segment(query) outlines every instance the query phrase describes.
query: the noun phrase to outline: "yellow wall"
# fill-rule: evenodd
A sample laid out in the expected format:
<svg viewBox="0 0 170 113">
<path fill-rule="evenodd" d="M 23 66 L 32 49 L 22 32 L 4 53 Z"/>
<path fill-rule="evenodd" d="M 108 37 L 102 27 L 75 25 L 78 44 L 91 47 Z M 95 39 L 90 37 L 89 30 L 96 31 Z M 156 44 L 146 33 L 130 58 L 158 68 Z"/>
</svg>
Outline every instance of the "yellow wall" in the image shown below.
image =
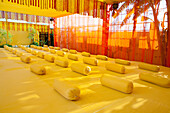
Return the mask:
<svg viewBox="0 0 170 113">
<path fill-rule="evenodd" d="M 9 31 L 12 35 L 13 36 L 12 39 L 13 40 L 11 44 L 14 45 L 28 45 L 32 42 L 31 41 L 28 37 L 27 39 L 28 33 L 27 31 Z"/>
</svg>

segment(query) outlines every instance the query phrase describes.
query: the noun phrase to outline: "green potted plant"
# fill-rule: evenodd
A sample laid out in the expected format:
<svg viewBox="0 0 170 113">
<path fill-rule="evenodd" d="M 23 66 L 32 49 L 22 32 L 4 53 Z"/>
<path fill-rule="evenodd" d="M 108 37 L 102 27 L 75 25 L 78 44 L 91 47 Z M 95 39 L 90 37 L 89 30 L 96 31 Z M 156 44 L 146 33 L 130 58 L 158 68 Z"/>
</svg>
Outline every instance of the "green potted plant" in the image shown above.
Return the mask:
<svg viewBox="0 0 170 113">
<path fill-rule="evenodd" d="M 2 46 L 7 45 L 11 47 L 13 46 L 8 44 L 11 43 L 12 41 L 12 36 L 8 31 L 8 38 L 7 35 L 7 31 L 3 29 L 0 29 L 0 42 L 2 45 L 0 47 L 4 47 Z"/>
<path fill-rule="evenodd" d="M 29 45 L 37 45 L 38 47 L 38 43 L 35 41 L 34 40 L 35 37 L 39 35 L 36 34 L 38 34 L 38 30 L 37 32 L 34 28 L 31 27 L 29 28 L 28 29 L 29 34 L 28 32 L 28 38 L 31 39 L 31 44 Z"/>
</svg>

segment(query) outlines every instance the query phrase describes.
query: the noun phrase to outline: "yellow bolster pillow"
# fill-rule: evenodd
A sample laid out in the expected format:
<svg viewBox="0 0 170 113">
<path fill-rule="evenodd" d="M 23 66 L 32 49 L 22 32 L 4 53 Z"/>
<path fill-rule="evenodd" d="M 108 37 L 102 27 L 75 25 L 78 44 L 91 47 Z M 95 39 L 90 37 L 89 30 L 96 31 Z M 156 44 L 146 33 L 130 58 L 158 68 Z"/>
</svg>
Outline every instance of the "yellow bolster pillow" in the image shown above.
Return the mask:
<svg viewBox="0 0 170 113">
<path fill-rule="evenodd" d="M 55 50 L 60 50 L 60 47 L 54 47 Z"/>
<path fill-rule="evenodd" d="M 37 49 L 37 46 L 34 45 L 34 49 Z"/>
<path fill-rule="evenodd" d="M 20 57 L 21 61 L 22 61 L 26 63 L 30 63 L 31 61 L 31 57 L 26 55 L 23 55 Z"/>
<path fill-rule="evenodd" d="M 23 55 L 23 52 L 17 51 L 16 54 L 17 57 L 19 57 Z"/>
<path fill-rule="evenodd" d="M 7 49 L 9 47 L 6 45 L 4 45 L 4 49 Z"/>
<path fill-rule="evenodd" d="M 48 52 L 49 50 L 49 48 L 45 48 L 45 47 L 41 50 L 46 51 Z"/>
<path fill-rule="evenodd" d="M 62 51 L 67 52 L 68 52 L 68 49 L 67 48 L 63 48 Z"/>
<path fill-rule="evenodd" d="M 125 73 L 125 67 L 121 65 L 109 62 L 108 61 L 105 65 L 106 69 L 112 71 L 117 72 L 123 74 Z"/>
<path fill-rule="evenodd" d="M 77 51 L 75 50 L 70 50 L 69 52 L 73 54 L 77 54 Z"/>
<path fill-rule="evenodd" d="M 24 46 L 20 47 L 23 49 L 21 50 L 26 50 L 26 47 Z"/>
<path fill-rule="evenodd" d="M 168 75 L 163 74 L 159 73 L 140 73 L 139 76 L 140 79 L 154 84 L 164 87 L 170 87 L 170 77 L 169 79 Z"/>
<path fill-rule="evenodd" d="M 36 50 L 32 50 L 31 52 L 33 55 L 37 55 L 38 53 Z"/>
<path fill-rule="evenodd" d="M 91 69 L 90 67 L 85 65 L 86 64 L 78 63 L 72 63 L 71 68 L 72 71 L 85 75 L 88 75 L 90 73 Z"/>
<path fill-rule="evenodd" d="M 29 53 L 31 53 L 32 49 L 28 48 L 25 50 Z"/>
<path fill-rule="evenodd" d="M 46 73 L 46 71 L 45 66 L 38 64 L 33 64 L 30 66 L 30 70 L 36 74 L 41 75 L 47 74 Z"/>
<path fill-rule="evenodd" d="M 4 48 L 5 49 L 7 50 L 8 48 L 9 47 L 5 45 Z"/>
<path fill-rule="evenodd" d="M 49 46 L 50 49 L 54 49 L 54 47 L 53 46 Z"/>
<path fill-rule="evenodd" d="M 44 54 L 44 52 L 40 52 L 40 50 L 37 55 L 39 57 L 44 59 L 45 52 Z"/>
<path fill-rule="evenodd" d="M 54 63 L 57 65 L 62 67 L 67 68 L 69 63 L 67 59 L 62 57 L 55 57 Z"/>
<path fill-rule="evenodd" d="M 35 45 L 30 45 L 31 48 L 34 48 Z"/>
<path fill-rule="evenodd" d="M 98 62 L 98 60 L 94 58 L 88 57 L 84 57 L 83 60 L 84 63 L 92 65 L 97 66 Z"/>
<path fill-rule="evenodd" d="M 12 52 L 13 50 L 13 48 L 10 48 L 9 51 Z"/>
<path fill-rule="evenodd" d="M 70 100 L 78 100 L 80 97 L 80 89 L 75 86 L 71 84 L 66 82 L 67 81 L 60 80 L 56 80 L 55 78 L 54 84 L 54 88 L 56 91 L 67 99 Z"/>
<path fill-rule="evenodd" d="M 38 50 L 42 50 L 42 47 L 40 46 L 37 47 Z"/>
<path fill-rule="evenodd" d="M 156 65 L 153 65 L 145 63 L 141 63 L 137 66 L 141 69 L 150 70 L 151 71 L 158 72 L 160 69 L 160 67 Z"/>
<path fill-rule="evenodd" d="M 6 49 L 7 50 L 10 48 L 7 46 Z"/>
<path fill-rule="evenodd" d="M 13 49 L 12 52 L 14 54 L 16 54 L 17 50 L 15 49 Z"/>
<path fill-rule="evenodd" d="M 68 54 L 68 59 L 69 59 L 73 60 L 78 61 L 78 56 L 72 54 Z"/>
<path fill-rule="evenodd" d="M 86 52 L 82 52 L 81 55 L 83 56 L 90 57 L 90 53 Z"/>
<path fill-rule="evenodd" d="M 103 55 L 97 55 L 96 58 L 102 60 L 108 60 L 108 57 Z"/>
<path fill-rule="evenodd" d="M 100 79 L 102 85 L 116 90 L 120 91 L 124 93 L 129 93 L 127 94 L 132 93 L 133 89 L 133 83 L 131 81 L 124 79 L 122 79 L 122 78 L 107 74 L 103 74 L 101 78 Z"/>
<path fill-rule="evenodd" d="M 9 51 L 11 47 L 7 47 L 8 52 Z"/>
<path fill-rule="evenodd" d="M 115 63 L 126 65 L 130 65 L 130 61 L 119 59 L 115 59 Z"/>
<path fill-rule="evenodd" d="M 54 54 L 56 53 L 55 49 L 51 49 L 50 51 L 53 55 Z"/>
<path fill-rule="evenodd" d="M 19 48 L 21 48 L 21 45 L 18 45 Z"/>
<path fill-rule="evenodd" d="M 65 53 L 62 51 L 56 51 L 56 53 L 59 57 L 60 56 L 64 57 Z"/>
<path fill-rule="evenodd" d="M 48 48 L 48 45 L 43 45 L 44 48 Z"/>
<path fill-rule="evenodd" d="M 50 62 L 54 62 L 54 58 L 55 59 L 53 54 L 45 54 L 44 59 Z"/>
</svg>

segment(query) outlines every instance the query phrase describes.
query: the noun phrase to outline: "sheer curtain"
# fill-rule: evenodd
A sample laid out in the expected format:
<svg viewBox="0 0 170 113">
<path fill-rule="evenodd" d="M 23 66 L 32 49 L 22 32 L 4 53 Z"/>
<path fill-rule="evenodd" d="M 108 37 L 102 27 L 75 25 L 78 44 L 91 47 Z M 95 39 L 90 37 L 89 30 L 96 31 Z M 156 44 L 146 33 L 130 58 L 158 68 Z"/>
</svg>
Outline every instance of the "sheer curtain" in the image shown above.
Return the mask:
<svg viewBox="0 0 170 113">
<path fill-rule="evenodd" d="M 54 29 L 55 39 L 55 46 L 59 46 L 63 48 L 75 49 L 79 51 L 85 51 L 89 52 L 93 54 L 104 54 L 110 57 L 115 58 L 119 58 L 133 61 L 137 61 L 161 65 L 166 65 L 167 61 L 167 39 L 168 41 L 167 34 L 168 21 L 166 11 L 167 13 L 167 6 L 165 0 L 155 0 L 154 2 L 150 2 L 150 0 L 130 0 L 128 1 L 119 3 L 118 9 L 114 13 L 110 8 L 108 13 L 106 9 L 113 5 L 100 4 L 100 15 L 98 10 L 97 13 L 97 18 L 95 12 L 96 8 L 90 8 L 85 5 L 90 4 L 90 3 L 85 4 L 81 4 L 81 8 L 79 5 L 79 8 L 86 9 L 94 9 L 92 10 L 87 10 L 81 14 L 74 14 L 67 16 L 55 18 L 55 25 Z M 106 21 L 109 16 L 109 22 Z M 107 29 L 107 24 L 109 26 Z M 105 54 L 106 49 L 107 53 Z M 107 44 L 104 43 L 107 42 Z"/>
</svg>

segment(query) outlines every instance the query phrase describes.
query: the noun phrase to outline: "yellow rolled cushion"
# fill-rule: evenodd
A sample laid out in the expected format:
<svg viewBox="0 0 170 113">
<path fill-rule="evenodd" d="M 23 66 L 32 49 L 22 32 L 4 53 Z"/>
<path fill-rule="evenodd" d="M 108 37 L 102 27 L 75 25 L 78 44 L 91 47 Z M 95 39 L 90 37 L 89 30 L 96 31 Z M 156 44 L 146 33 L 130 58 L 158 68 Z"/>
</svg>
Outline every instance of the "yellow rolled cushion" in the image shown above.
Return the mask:
<svg viewBox="0 0 170 113">
<path fill-rule="evenodd" d="M 38 48 L 35 44 L 34 47 L 34 49 L 37 49 Z"/>
<path fill-rule="evenodd" d="M 23 55 L 20 57 L 21 61 L 22 61 L 26 63 L 30 63 L 31 61 L 31 57 L 26 55 Z"/>
<path fill-rule="evenodd" d="M 44 54 L 44 52 L 40 52 L 40 50 L 37 55 L 39 57 L 44 59 L 45 52 Z"/>
<path fill-rule="evenodd" d="M 38 64 L 33 64 L 30 66 L 30 70 L 36 74 L 41 75 L 47 74 L 46 73 L 46 71 L 45 66 Z"/>
<path fill-rule="evenodd" d="M 77 51 L 75 50 L 70 50 L 69 52 L 73 54 L 77 54 Z"/>
<path fill-rule="evenodd" d="M 94 58 L 88 57 L 84 57 L 83 60 L 84 63 L 92 65 L 97 66 L 98 62 L 98 60 Z"/>
<path fill-rule="evenodd" d="M 33 50 L 30 52 L 34 55 L 37 55 L 38 53 L 38 51 L 34 50 Z"/>
<path fill-rule="evenodd" d="M 18 45 L 19 48 L 21 48 L 21 45 Z"/>
<path fill-rule="evenodd" d="M 35 45 L 30 45 L 31 48 L 34 48 Z"/>
<path fill-rule="evenodd" d="M 54 47 L 53 46 L 49 46 L 50 49 L 54 49 Z"/>
<path fill-rule="evenodd" d="M 78 63 L 72 63 L 71 68 L 72 71 L 85 75 L 88 75 L 90 73 L 91 69 L 90 67 L 85 65 L 86 64 Z"/>
<path fill-rule="evenodd" d="M 156 65 L 149 64 L 145 63 L 141 63 L 137 66 L 141 69 L 143 69 L 151 71 L 158 72 L 160 69 L 160 67 Z"/>
<path fill-rule="evenodd" d="M 50 51 L 53 55 L 54 54 L 56 53 L 55 49 L 51 49 Z"/>
<path fill-rule="evenodd" d="M 54 62 L 54 58 L 55 59 L 53 54 L 45 54 L 44 59 L 50 62 Z"/>
<path fill-rule="evenodd" d="M 32 49 L 28 48 L 25 50 L 29 53 L 31 53 Z"/>
<path fill-rule="evenodd" d="M 12 52 L 13 50 L 13 48 L 10 48 L 9 51 Z"/>
<path fill-rule="evenodd" d="M 16 53 L 16 57 L 17 56 L 19 57 L 23 55 L 23 52 L 17 51 Z"/>
<path fill-rule="evenodd" d="M 68 55 L 68 59 L 69 59 L 73 60 L 78 61 L 78 56 L 77 55 L 69 54 Z"/>
<path fill-rule="evenodd" d="M 62 67 L 67 68 L 69 63 L 67 59 L 62 57 L 55 57 L 54 63 L 57 65 Z"/>
<path fill-rule="evenodd" d="M 23 48 L 21 49 L 26 50 L 26 47 L 24 46 L 21 47 Z"/>
<path fill-rule="evenodd" d="M 140 79 L 154 84 L 164 87 L 170 87 L 170 78 L 168 77 L 169 76 L 161 73 L 148 73 L 142 72 L 144 73 L 140 73 L 139 76 Z"/>
<path fill-rule="evenodd" d="M 45 47 L 41 50 L 46 51 L 48 52 L 49 50 L 49 48 L 45 48 Z"/>
<path fill-rule="evenodd" d="M 11 48 L 12 47 L 7 47 L 8 52 Z"/>
<path fill-rule="evenodd" d="M 48 45 L 43 45 L 44 48 L 48 48 Z"/>
<path fill-rule="evenodd" d="M 66 48 L 62 48 L 62 51 L 67 52 L 68 52 L 68 49 Z"/>
<path fill-rule="evenodd" d="M 4 45 L 4 49 L 6 49 L 7 51 L 8 46 L 6 45 Z"/>
<path fill-rule="evenodd" d="M 60 80 L 56 80 L 55 78 L 54 84 L 54 88 L 56 91 L 67 99 L 70 100 L 78 100 L 80 97 L 80 89 L 75 86 L 71 84 L 66 82 L 67 81 Z"/>
<path fill-rule="evenodd" d="M 112 71 L 117 72 L 122 74 L 125 73 L 125 67 L 121 65 L 109 62 L 108 61 L 105 65 L 106 69 Z"/>
<path fill-rule="evenodd" d="M 108 60 L 108 57 L 103 55 L 97 55 L 96 58 L 102 60 Z"/>
<path fill-rule="evenodd" d="M 56 53 L 59 57 L 60 56 L 64 57 L 65 53 L 62 51 L 56 51 Z"/>
<path fill-rule="evenodd" d="M 54 47 L 55 50 L 60 50 L 60 47 Z"/>
<path fill-rule="evenodd" d="M 102 85 L 116 90 L 120 91 L 124 93 L 127 93 L 128 94 L 133 92 L 133 83 L 131 81 L 124 79 L 122 79 L 122 78 L 107 74 L 103 74 L 101 78 L 100 79 Z"/>
<path fill-rule="evenodd" d="M 40 46 L 37 47 L 38 50 L 42 50 L 43 48 Z"/>
<path fill-rule="evenodd" d="M 115 59 L 115 63 L 126 65 L 130 65 L 130 61 L 119 59 Z"/>
<path fill-rule="evenodd" d="M 12 52 L 14 54 L 16 54 L 17 50 L 15 49 L 13 49 Z"/>
<path fill-rule="evenodd" d="M 86 52 L 82 52 L 81 55 L 83 56 L 90 57 L 90 53 Z"/>
</svg>

